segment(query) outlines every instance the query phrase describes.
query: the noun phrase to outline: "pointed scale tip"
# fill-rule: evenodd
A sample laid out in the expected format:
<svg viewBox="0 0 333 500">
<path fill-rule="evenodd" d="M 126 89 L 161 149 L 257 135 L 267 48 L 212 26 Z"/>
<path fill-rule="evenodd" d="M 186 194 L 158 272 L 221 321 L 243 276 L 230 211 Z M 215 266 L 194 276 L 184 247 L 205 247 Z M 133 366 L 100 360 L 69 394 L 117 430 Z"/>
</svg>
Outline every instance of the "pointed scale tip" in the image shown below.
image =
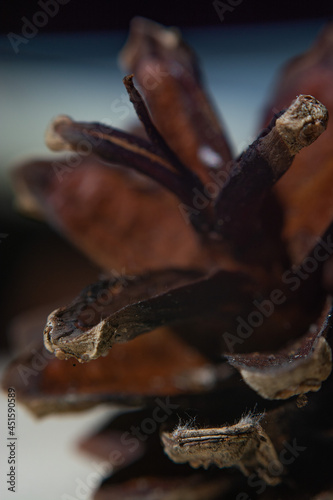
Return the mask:
<svg viewBox="0 0 333 500">
<path fill-rule="evenodd" d="M 45 135 L 45 142 L 48 148 L 54 151 L 71 150 L 73 149 L 71 145 L 60 135 L 59 130 L 62 126 L 70 125 L 74 122 L 69 116 L 65 115 L 59 115 L 50 123 L 46 130 Z"/>
<path fill-rule="evenodd" d="M 276 122 L 276 129 L 288 148 L 290 152 L 293 156 L 299 152 L 302 148 L 310 145 L 323 133 L 327 126 L 328 118 L 328 112 L 325 106 L 312 96 L 308 95 L 299 95 L 295 101 L 291 105 L 284 114 L 279 117 Z"/>
</svg>

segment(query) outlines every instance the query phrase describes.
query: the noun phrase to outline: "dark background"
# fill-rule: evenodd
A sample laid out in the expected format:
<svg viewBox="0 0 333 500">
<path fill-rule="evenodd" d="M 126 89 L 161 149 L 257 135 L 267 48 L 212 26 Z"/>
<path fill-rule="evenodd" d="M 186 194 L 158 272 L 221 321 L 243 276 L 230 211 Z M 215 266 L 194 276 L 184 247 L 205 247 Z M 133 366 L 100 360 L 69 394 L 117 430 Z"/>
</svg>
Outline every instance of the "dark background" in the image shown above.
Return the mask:
<svg viewBox="0 0 333 500">
<path fill-rule="evenodd" d="M 167 25 L 190 26 L 209 26 L 218 25 L 222 22 L 228 25 L 237 24 L 261 23 L 320 18 L 333 18 L 333 2 L 329 0 L 306 2 L 296 2 L 292 0 L 267 1 L 249 0 L 224 0 L 216 3 L 211 0 L 187 1 L 172 0 L 160 1 L 149 0 L 144 2 L 136 0 L 125 1 L 97 0 L 69 0 L 67 4 L 60 4 L 61 15 L 53 17 L 42 30 L 46 32 L 71 31 L 88 31 L 118 29 L 127 29 L 130 19 L 136 15 L 145 16 Z M 31 1 L 23 0 L 2 0 L 0 10 L 1 33 L 15 32 L 19 34 L 22 27 L 22 17 L 26 16 L 29 20 L 41 8 L 36 0 Z M 223 16 L 221 12 L 223 9 L 222 4 L 228 6 Z M 61 1 L 65 2 L 68 0 L 59 0 L 59 5 Z M 220 17 L 216 11 L 220 11 Z"/>
</svg>

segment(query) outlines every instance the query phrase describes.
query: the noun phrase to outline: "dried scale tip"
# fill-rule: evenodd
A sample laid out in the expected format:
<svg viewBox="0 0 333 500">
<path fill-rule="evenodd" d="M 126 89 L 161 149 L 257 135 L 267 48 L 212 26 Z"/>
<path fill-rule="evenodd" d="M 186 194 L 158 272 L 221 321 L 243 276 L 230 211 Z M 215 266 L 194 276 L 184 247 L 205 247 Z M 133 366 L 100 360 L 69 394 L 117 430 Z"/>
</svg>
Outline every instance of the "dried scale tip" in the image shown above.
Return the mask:
<svg viewBox="0 0 333 500">
<path fill-rule="evenodd" d="M 212 321 L 217 313 L 218 319 L 222 312 L 228 310 L 237 299 L 249 302 L 252 296 L 252 281 L 242 273 L 220 271 L 208 277 L 203 273 L 196 271 L 165 270 L 141 276 L 134 280 L 112 300 L 108 301 L 105 305 L 100 303 L 101 293 L 113 297 L 113 284 L 103 280 L 89 286 L 68 306 L 55 310 L 49 315 L 44 332 L 44 343 L 46 348 L 60 359 L 66 359 L 73 356 L 80 361 L 89 361 L 107 353 L 110 348 L 119 343 L 127 342 L 160 326 L 172 325 L 186 321 L 192 316 L 197 321 Z M 220 293 L 215 293 L 218 288 Z"/>
<path fill-rule="evenodd" d="M 179 426 L 172 432 L 162 432 L 161 437 L 165 452 L 175 463 L 188 463 L 194 468 L 202 467 L 207 468 L 214 465 L 220 468 L 236 466 L 247 476 L 255 472 L 270 485 L 275 485 L 279 483 L 283 468 L 271 441 L 259 423 L 261 416 L 248 415 L 234 425 L 217 428 L 200 428 L 192 429 L 187 426 Z"/>
<path fill-rule="evenodd" d="M 302 315 L 307 308 L 315 308 L 315 296 L 318 300 L 320 315 L 307 328 L 307 332 L 295 340 L 288 342 L 288 346 L 277 351 L 263 352 L 254 352 L 250 354 L 235 354 L 226 356 L 230 364 L 240 372 L 245 382 L 261 396 L 267 399 L 287 399 L 293 396 L 312 391 L 317 391 L 321 388 L 322 384 L 330 375 L 332 371 L 332 359 L 331 342 L 333 333 L 332 300 L 322 288 L 322 277 L 325 273 L 325 265 L 326 259 L 321 257 L 324 242 L 331 242 L 333 227 L 332 223 L 309 254 L 305 257 L 304 262 L 314 262 L 318 272 L 307 276 L 299 285 L 300 297 L 303 297 L 301 311 Z M 295 290 L 291 295 L 286 288 L 285 293 L 292 301 Z M 294 271 L 302 273 L 302 266 L 293 267 Z"/>
<path fill-rule="evenodd" d="M 282 138 L 289 150 L 291 155 L 295 155 L 303 148 L 310 145 L 323 133 L 327 126 L 328 118 L 328 112 L 324 105 L 312 96 L 306 95 L 300 95 L 291 105 L 285 113 L 276 120 L 276 129 L 278 133 Z"/>
<path fill-rule="evenodd" d="M 48 148 L 54 151 L 73 150 L 73 148 L 69 141 L 63 136 L 61 132 L 66 126 L 71 127 L 74 123 L 70 117 L 66 115 L 59 115 L 51 122 L 46 130 L 45 135 L 45 142 Z"/>
<path fill-rule="evenodd" d="M 273 122 L 270 130 L 264 132 L 242 155 L 231 167 L 228 180 L 223 186 L 215 201 L 212 199 L 199 211 L 196 204 L 196 194 L 203 196 L 205 187 L 199 178 L 189 167 L 185 165 L 168 145 L 155 126 L 140 94 L 134 86 L 132 76 L 128 76 L 123 79 L 130 98 L 152 142 L 148 142 L 116 129 L 96 123 L 85 123 L 75 122 L 65 116 L 59 116 L 51 124 L 46 135 L 47 145 L 54 150 L 72 150 L 85 154 L 92 152 L 109 162 L 131 167 L 155 180 L 175 194 L 187 209 L 192 223 L 199 232 L 215 235 L 221 233 L 224 238 L 236 242 L 253 233 L 253 227 L 258 226 L 258 213 L 271 188 L 289 168 L 296 153 L 313 142 L 326 128 L 328 117 L 327 109 L 312 96 L 299 96 L 284 113 Z"/>
<path fill-rule="evenodd" d="M 256 227 L 260 226 L 259 212 L 272 187 L 290 167 L 296 154 L 303 148 L 315 141 L 326 129 L 328 118 L 328 113 L 325 107 L 313 97 L 300 95 L 280 117 L 273 119 L 271 124 L 241 156 L 237 162 L 231 168 L 229 180 L 222 189 L 216 202 L 216 211 L 223 223 L 220 227 L 223 236 L 229 240 L 237 242 L 256 233 Z"/>
<path fill-rule="evenodd" d="M 54 352 L 59 359 L 67 359 L 74 356 L 81 362 L 95 359 L 102 355 L 106 355 L 111 347 L 115 344 L 129 341 L 139 335 L 179 317 L 186 317 L 189 312 L 189 306 L 176 309 L 176 305 L 181 295 L 184 294 L 183 287 L 190 283 L 194 283 L 203 275 L 195 271 L 179 271 L 167 270 L 138 277 L 130 282 L 119 292 L 113 293 L 118 285 L 118 280 L 103 280 L 89 286 L 75 299 L 69 307 L 61 308 L 54 311 L 49 315 L 44 332 L 44 345 L 50 352 Z M 105 305 L 100 303 L 102 293 L 110 298 Z M 172 320 L 170 317 L 173 310 Z"/>
<path fill-rule="evenodd" d="M 76 122 L 65 116 L 58 116 L 50 125 L 47 132 L 46 141 L 48 146 L 55 151 L 64 150 L 70 150 L 78 152 L 80 154 L 94 153 L 98 155 L 103 159 L 113 164 L 118 164 L 135 169 L 151 178 L 161 184 L 181 198 L 186 198 L 188 188 L 181 182 L 181 178 L 174 171 L 171 164 L 163 157 L 160 154 L 153 145 L 146 141 L 137 137 L 104 125 L 97 123 Z"/>
<path fill-rule="evenodd" d="M 110 163 L 132 168 L 149 177 L 176 195 L 190 210 L 190 219 L 195 228 L 200 232 L 209 232 L 213 226 L 213 213 L 210 205 L 199 211 L 194 208 L 194 193 L 203 191 L 204 187 L 198 176 L 182 163 L 175 153 L 171 150 L 152 122 L 148 111 L 139 93 L 133 84 L 132 76 L 124 77 L 124 83 L 140 120 L 141 120 L 152 143 L 130 134 L 99 123 L 74 122 L 70 117 L 61 115 L 53 120 L 46 131 L 46 143 L 50 149 L 57 151 L 62 150 L 71 150 L 84 155 L 93 153 Z"/>
<path fill-rule="evenodd" d="M 317 391 L 321 388 L 322 382 L 328 378 L 332 370 L 332 352 L 326 340 L 322 337 L 318 338 L 312 345 L 306 336 L 304 343 L 310 343 L 309 349 L 307 353 L 297 354 L 280 360 L 277 358 L 276 366 L 274 366 L 274 355 L 260 355 L 249 357 L 247 361 L 246 357 L 230 358 L 230 363 L 240 371 L 244 381 L 260 395 L 267 399 L 287 399 L 295 395 L 302 394 L 311 391 Z M 261 361 L 263 366 L 256 368 L 256 361 L 259 365 Z M 294 345 L 294 352 L 299 352 Z M 249 367 L 243 362 L 248 361 Z M 290 366 L 286 366 L 288 362 Z"/>
</svg>

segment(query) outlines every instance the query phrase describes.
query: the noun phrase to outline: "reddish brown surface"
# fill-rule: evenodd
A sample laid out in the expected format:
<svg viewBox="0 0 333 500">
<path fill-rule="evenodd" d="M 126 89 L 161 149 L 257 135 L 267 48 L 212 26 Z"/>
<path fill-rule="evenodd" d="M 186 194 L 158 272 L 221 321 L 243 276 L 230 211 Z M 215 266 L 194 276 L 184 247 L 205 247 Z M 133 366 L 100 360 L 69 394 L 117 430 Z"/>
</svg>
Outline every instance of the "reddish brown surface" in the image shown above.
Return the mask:
<svg viewBox="0 0 333 500">
<path fill-rule="evenodd" d="M 73 363 L 56 360 L 49 364 L 45 371 L 42 383 L 43 392 L 60 394 L 69 389 L 82 391 L 124 395 L 156 395 L 160 394 L 167 395 L 177 394 L 182 392 L 181 388 L 176 385 L 177 376 L 188 370 L 204 365 L 205 359 L 168 331 L 159 330 L 152 335 L 144 335 L 126 344 L 112 348 L 108 356 L 88 364 Z"/>
<path fill-rule="evenodd" d="M 121 54 L 121 61 L 126 70 L 133 73 L 150 109 L 154 123 L 169 145 L 182 161 L 198 174 L 204 182 L 211 182 L 212 178 L 208 175 L 209 165 L 201 155 L 203 148 L 207 148 L 219 158 L 215 166 L 223 167 L 231 158 L 230 146 L 203 86 L 198 63 L 196 56 L 181 38 L 179 33 L 175 34 L 173 30 L 162 30 L 161 26 L 146 19 L 137 18 L 132 21 L 129 39 Z"/>
<path fill-rule="evenodd" d="M 238 296 L 230 305 L 219 289 L 230 298 L 230 286 L 211 289 L 222 301 L 214 308 L 218 321 L 214 324 L 214 313 L 196 320 L 192 314 L 203 295 L 211 303 L 209 295 L 199 292 L 187 312 L 190 322 L 178 329 L 187 343 L 166 330 L 153 331 L 124 344 L 114 346 L 108 356 L 82 365 L 73 360 L 65 361 L 53 359 L 25 385 L 18 375 L 18 365 L 32 366 L 33 355 L 18 360 L 8 369 L 4 383 L 17 386 L 18 397 L 28 405 L 42 408 L 40 412 L 80 409 L 105 401 L 114 401 L 149 405 L 156 396 L 187 396 L 181 409 L 184 413 L 190 411 L 198 418 L 195 424 L 205 426 L 215 419 L 219 425 L 255 408 L 268 411 L 262 420 L 279 451 L 295 439 L 303 448 L 295 460 L 287 464 L 287 473 L 282 485 L 273 490 L 267 487 L 263 498 L 313 500 L 321 490 L 331 488 L 332 422 L 332 373 L 318 393 L 309 394 L 309 403 L 290 401 L 273 418 L 269 411 L 271 407 L 235 376 L 220 388 L 212 384 L 210 392 L 201 393 L 185 371 L 203 367 L 208 360 L 201 354 L 207 346 L 220 360 L 222 336 L 225 328 L 235 333 L 238 314 L 246 321 L 256 309 L 251 296 L 243 308 L 236 281 L 231 277 Z M 215 264 L 191 227 L 181 218 L 176 198 L 144 177 L 114 168 L 108 169 L 99 162 L 86 158 L 59 182 L 50 165 L 31 166 L 22 173 L 50 220 L 70 239 L 104 267 L 132 273 L 175 266 L 210 268 Z M 321 236 L 332 221 L 333 169 L 332 122 L 326 133 L 313 145 L 298 156 L 290 170 L 274 188 L 285 215 L 283 235 L 291 255 L 290 263 L 279 247 L 274 261 L 268 246 L 257 250 L 257 259 L 245 259 L 256 251 L 257 239 L 251 246 L 235 250 L 228 263 L 241 256 L 247 262 L 249 274 L 258 278 L 257 300 L 267 300 L 274 289 L 285 293 L 286 299 L 271 315 L 235 348 L 251 355 L 233 356 L 244 365 L 292 364 L 298 355 L 307 357 L 313 346 L 314 334 L 290 348 L 300 350 L 292 353 L 287 349 L 275 356 L 273 351 L 312 328 L 313 323 L 318 323 L 327 290 L 321 285 L 325 271 L 321 265 L 293 290 L 282 279 L 283 271 L 292 272 L 291 263 L 299 263 L 312 250 L 316 237 Z M 168 73 L 146 98 L 160 131 L 183 160 L 207 179 L 207 171 L 197 156 L 202 137 L 200 127 L 206 104 L 205 98 L 196 84 L 195 64 L 187 51 L 174 54 L 177 64 L 185 67 L 181 80 L 171 78 L 172 68 L 163 48 L 158 61 L 153 58 L 149 46 L 133 46 L 146 56 L 136 54 L 131 63 L 141 83 L 149 70 L 161 62 L 161 69 Z M 164 457 L 158 438 L 157 447 L 140 461 L 117 473 L 102 485 L 95 499 L 127 498 L 142 499 L 151 494 L 176 493 L 189 482 L 189 493 L 197 493 L 201 483 L 209 487 L 210 471 L 198 474 L 175 465 Z M 276 111 L 286 106 L 300 93 L 312 94 L 333 111 L 332 84 L 332 35 L 328 34 L 312 51 L 289 66 L 271 107 Z M 237 491 L 230 498 L 236 498 L 246 487 L 250 498 L 255 493 L 238 473 Z M 225 263 L 224 248 L 213 242 L 217 263 Z M 268 233 L 279 233 L 278 218 L 270 220 L 268 211 Z M 101 456 L 107 451 L 100 439 L 96 447 L 103 446 Z M 256 350 L 267 351 L 268 355 L 256 354 Z M 220 154 L 227 145 L 222 139 Z M 134 313 L 139 316 L 140 300 Z M 182 306 L 190 299 L 178 300 Z M 114 434 L 109 444 L 116 445 Z M 195 350 L 190 344 L 203 347 Z M 201 498 L 211 498 L 203 492 Z M 223 491 L 223 480 L 218 487 Z"/>
<path fill-rule="evenodd" d="M 47 396 L 61 396 L 72 395 L 74 399 L 77 394 L 89 399 L 89 395 L 101 395 L 116 400 L 124 397 L 140 399 L 141 396 L 175 395 L 185 392 L 177 378 L 185 375 L 188 370 L 198 368 L 205 365 L 206 359 L 170 332 L 166 330 L 160 329 L 152 334 L 143 335 L 129 343 L 116 346 L 110 350 L 109 355 L 87 364 L 81 364 L 73 358 L 68 361 L 64 361 L 54 358 L 51 354 L 47 354 L 49 361 L 44 368 L 33 376 L 27 377 L 28 385 L 25 384 L 19 373 L 18 367 L 26 366 L 29 370 L 34 370 L 37 357 L 34 353 L 23 357 L 9 368 L 4 383 L 9 379 L 23 397 L 32 398 L 36 395 L 40 399 Z"/>
<path fill-rule="evenodd" d="M 314 243 L 316 238 L 322 234 L 333 219 L 333 119 L 333 94 L 332 90 L 333 74 L 333 25 L 329 25 L 309 51 L 289 62 L 282 74 L 273 98 L 267 108 L 266 125 L 270 120 L 272 113 L 289 106 L 290 102 L 299 94 L 309 94 L 314 96 L 324 104 L 328 110 L 330 118 L 327 129 L 310 148 L 306 148 L 297 155 L 290 170 L 284 175 L 276 185 L 275 190 L 284 209 L 285 221 L 283 235 L 288 244 L 292 259 L 296 264 L 301 261 Z"/>
<path fill-rule="evenodd" d="M 196 266 L 205 267 L 211 262 L 191 226 L 183 217 L 178 207 L 179 203 L 175 196 L 142 175 L 114 167 L 105 166 L 95 157 L 82 158 L 80 165 L 69 172 L 64 172 L 61 183 L 53 170 L 53 162 L 35 162 L 24 165 L 17 174 L 21 176 L 37 198 L 52 223 L 89 257 L 105 269 L 115 269 L 122 273 L 135 274 L 150 270 L 172 267 L 180 267 L 187 268 Z M 58 163 L 66 165 L 65 160 Z"/>
</svg>

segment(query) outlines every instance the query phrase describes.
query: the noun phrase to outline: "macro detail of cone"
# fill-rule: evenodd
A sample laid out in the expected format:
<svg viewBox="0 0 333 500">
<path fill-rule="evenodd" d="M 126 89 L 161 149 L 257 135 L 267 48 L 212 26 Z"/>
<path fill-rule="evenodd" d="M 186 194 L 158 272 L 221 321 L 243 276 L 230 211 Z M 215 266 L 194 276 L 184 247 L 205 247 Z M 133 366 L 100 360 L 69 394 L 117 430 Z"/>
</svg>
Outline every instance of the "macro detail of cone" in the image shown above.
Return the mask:
<svg viewBox="0 0 333 500">
<path fill-rule="evenodd" d="M 330 401 L 332 394 L 333 187 L 333 126 L 328 117 L 333 114 L 333 26 L 327 27 L 313 47 L 285 67 L 257 139 L 235 160 L 225 132 L 206 93 L 196 56 L 173 27 L 168 29 L 146 19 L 135 18 L 120 60 L 128 74 L 123 82 L 143 128 L 140 133 L 127 133 L 99 123 L 78 122 L 62 114 L 47 127 L 46 142 L 51 149 L 69 151 L 61 160 L 39 160 L 23 164 L 12 173 L 19 209 L 45 219 L 101 267 L 106 276 L 83 290 L 71 304 L 50 312 L 44 332 L 44 344 L 31 353 L 24 352 L 8 366 L 2 384 L 15 387 L 20 401 L 38 416 L 69 411 L 80 411 L 101 403 L 121 403 L 123 412 L 104 429 L 81 444 L 82 449 L 109 461 L 111 474 L 96 492 L 94 499 L 162 500 L 235 498 L 249 500 L 255 492 L 259 499 L 317 499 L 333 490 L 329 464 L 333 449 Z M 43 367 L 30 379 L 29 370 L 39 358 L 44 360 Z"/>
</svg>

